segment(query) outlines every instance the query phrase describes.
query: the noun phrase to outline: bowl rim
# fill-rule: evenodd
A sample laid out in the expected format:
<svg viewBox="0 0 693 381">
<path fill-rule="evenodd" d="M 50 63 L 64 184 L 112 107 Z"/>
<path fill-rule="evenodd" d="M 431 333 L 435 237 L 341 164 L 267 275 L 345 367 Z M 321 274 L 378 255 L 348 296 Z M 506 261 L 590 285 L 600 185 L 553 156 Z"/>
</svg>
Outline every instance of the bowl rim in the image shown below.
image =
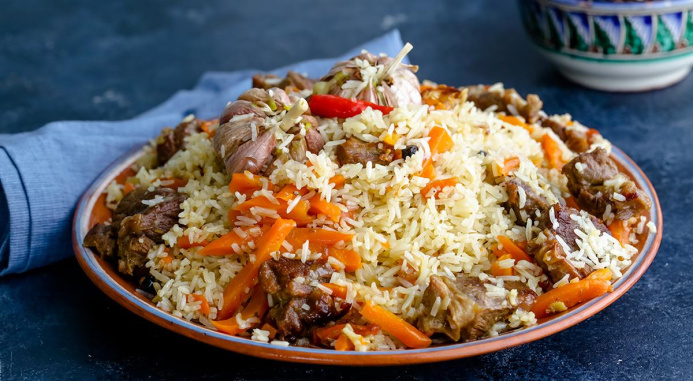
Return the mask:
<svg viewBox="0 0 693 381">
<path fill-rule="evenodd" d="M 283 347 L 224 334 L 175 316 L 158 308 L 143 296 L 126 290 L 113 276 L 118 277 L 121 283 L 125 282 L 113 269 L 105 268 L 103 260 L 88 249 L 83 248 L 83 238 L 87 231 L 92 208 L 107 185 L 120 173 L 131 165 L 143 154 L 142 147 L 135 147 L 104 170 L 80 198 L 74 215 L 72 231 L 72 243 L 79 264 L 93 283 L 112 299 L 135 314 L 169 330 L 199 341 L 242 354 L 283 361 L 329 365 L 374 366 L 414 364 L 437 362 L 484 354 L 531 342 L 561 331 L 579 323 L 594 315 L 618 299 L 637 282 L 652 262 L 661 244 L 663 227 L 661 206 L 655 190 L 641 169 L 622 151 L 614 146 L 611 155 L 652 199 L 653 207 L 650 212 L 650 220 L 657 225 L 657 233 L 649 235 L 636 259 L 616 283 L 612 292 L 572 308 L 537 325 L 513 331 L 494 337 L 468 342 L 426 348 L 376 352 L 340 352 L 335 350 L 294 347 Z"/>
</svg>

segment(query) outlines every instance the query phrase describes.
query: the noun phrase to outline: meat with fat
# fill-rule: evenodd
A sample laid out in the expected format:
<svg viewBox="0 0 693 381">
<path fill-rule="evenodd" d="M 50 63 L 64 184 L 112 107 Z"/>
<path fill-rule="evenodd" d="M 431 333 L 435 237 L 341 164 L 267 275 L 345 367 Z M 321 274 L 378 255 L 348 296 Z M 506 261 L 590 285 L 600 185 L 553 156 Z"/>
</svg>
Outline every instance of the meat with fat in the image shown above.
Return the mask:
<svg viewBox="0 0 693 381">
<path fill-rule="evenodd" d="M 365 166 L 369 161 L 374 165 L 387 165 L 394 159 L 394 151 L 391 147 L 379 142 L 373 143 L 369 142 L 365 142 L 355 137 L 351 137 L 341 144 L 337 146 L 335 152 L 340 166 L 347 164 L 361 164 Z"/>
</svg>

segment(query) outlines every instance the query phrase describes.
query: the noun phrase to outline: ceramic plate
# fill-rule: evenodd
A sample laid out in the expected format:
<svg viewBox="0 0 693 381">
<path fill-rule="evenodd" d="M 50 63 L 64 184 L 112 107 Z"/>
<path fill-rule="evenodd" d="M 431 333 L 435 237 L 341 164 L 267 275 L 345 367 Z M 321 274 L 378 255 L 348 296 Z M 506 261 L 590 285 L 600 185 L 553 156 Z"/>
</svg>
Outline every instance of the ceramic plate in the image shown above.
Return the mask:
<svg viewBox="0 0 693 381">
<path fill-rule="evenodd" d="M 624 272 L 624 276 L 615 283 L 613 292 L 574 307 L 560 314 L 539 321 L 538 325 L 520 330 L 507 332 L 496 337 L 464 343 L 444 345 L 420 349 L 374 352 L 341 352 L 333 350 L 292 347 L 282 347 L 224 334 L 174 316 L 158 308 L 146 298 L 135 292 L 135 284 L 120 276 L 114 268 L 90 250 L 83 248 L 83 238 L 98 218 L 99 209 L 94 206 L 104 201 L 101 195 L 109 183 L 126 170 L 143 154 L 141 149 L 132 150 L 105 170 L 90 187 L 79 201 L 73 221 L 73 246 L 79 263 L 91 280 L 104 292 L 115 301 L 139 316 L 177 333 L 208 344 L 243 354 L 277 360 L 308 363 L 346 365 L 393 365 L 435 362 L 478 355 L 508 348 L 533 341 L 566 329 L 592 316 L 618 299 L 641 277 L 654 258 L 662 238 L 662 213 L 658 198 L 650 182 L 638 166 L 620 150 L 614 147 L 612 156 L 622 171 L 626 172 L 647 194 L 653 202 L 650 218 L 657 226 L 657 233 L 649 235 L 646 240 L 638 245 L 639 253 L 634 259 L 632 265 Z"/>
</svg>

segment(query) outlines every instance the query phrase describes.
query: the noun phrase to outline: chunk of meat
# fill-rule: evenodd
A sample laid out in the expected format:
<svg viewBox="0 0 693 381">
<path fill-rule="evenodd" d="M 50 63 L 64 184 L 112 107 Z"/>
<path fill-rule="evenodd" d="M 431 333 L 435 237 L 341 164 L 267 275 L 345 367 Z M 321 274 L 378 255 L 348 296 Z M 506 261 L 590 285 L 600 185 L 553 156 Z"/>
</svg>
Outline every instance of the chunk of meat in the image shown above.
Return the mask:
<svg viewBox="0 0 693 381">
<path fill-rule="evenodd" d="M 627 220 L 634 216 L 639 216 L 651 209 L 651 201 L 643 191 L 637 188 L 634 182 L 620 174 L 616 165 L 610 158 L 606 150 L 599 147 L 593 151 L 582 153 L 564 166 L 562 171 L 568 180 L 568 188 L 579 206 L 593 215 L 601 216 L 605 213 L 607 206 L 611 204 L 611 210 L 619 220 Z M 619 189 L 604 185 L 607 180 L 615 179 L 616 175 L 624 177 Z M 615 197 L 615 193 L 622 195 L 626 200 Z"/>
<path fill-rule="evenodd" d="M 504 281 L 504 288 L 510 291 L 513 290 L 517 290 L 517 307 L 522 309 L 526 311 L 530 311 L 538 295 L 528 286 L 526 284 L 519 281 Z"/>
<path fill-rule="evenodd" d="M 537 95 L 530 93 L 525 101 L 514 89 L 493 89 L 486 85 L 479 85 L 466 87 L 468 91 L 467 99 L 475 104 L 478 109 L 485 110 L 492 106 L 496 106 L 495 112 L 503 112 L 521 116 L 529 123 L 535 123 L 539 118 L 543 103 Z"/>
<path fill-rule="evenodd" d="M 587 151 L 591 144 L 592 140 L 585 130 L 578 128 L 572 128 L 556 120 L 550 118 L 546 118 L 541 121 L 542 126 L 549 128 L 564 142 L 569 149 L 577 153 L 581 153 Z"/>
<path fill-rule="evenodd" d="M 281 257 L 279 260 L 271 260 L 262 264 L 259 271 L 259 278 L 260 284 L 264 291 L 273 297 L 276 303 L 270 311 L 270 316 L 276 323 L 279 336 L 286 340 L 294 341 L 298 338 L 305 337 L 313 326 L 325 324 L 329 321 L 336 320 L 346 312 L 349 306 L 344 306 L 329 295 L 318 288 L 310 285 L 311 281 L 327 282 L 331 274 L 334 270 L 323 261 L 304 263 L 298 260 Z"/>
<path fill-rule="evenodd" d="M 436 275 L 430 277 L 430 283 L 423 296 L 423 303 L 429 311 L 437 299 L 444 300 L 449 298 L 450 302 L 448 309 L 444 311 L 438 311 L 436 315 L 426 314 L 419 319 L 417 324 L 419 329 L 424 332 L 443 333 L 456 342 L 461 340 L 468 341 L 475 340 L 487 334 L 494 324 L 510 314 L 512 309 L 504 298 L 487 296 L 485 286 L 478 278 L 459 276 L 454 280 Z"/>
<path fill-rule="evenodd" d="M 542 216 L 549 207 L 547 200 L 541 195 L 537 194 L 531 187 L 518 178 L 514 177 L 504 183 L 505 188 L 508 195 L 508 200 L 505 204 L 506 208 L 512 210 L 519 221 L 525 222 L 529 218 L 536 219 L 536 214 L 537 210 Z M 521 197 L 521 192 L 524 192 L 524 197 Z M 524 203 L 520 202 L 524 199 Z"/>
<path fill-rule="evenodd" d="M 447 85 L 437 85 L 433 86 L 423 85 L 421 94 L 423 102 L 428 105 L 437 107 L 435 109 L 452 109 L 465 102 L 467 98 L 467 91 L 458 89 Z"/>
<path fill-rule="evenodd" d="M 307 150 L 315 154 L 319 153 L 323 148 L 325 144 L 325 140 L 315 126 L 317 126 L 317 123 L 307 128 L 305 137 Z"/>
<path fill-rule="evenodd" d="M 83 243 L 84 247 L 92 249 L 103 258 L 112 258 L 116 253 L 116 242 L 110 225 L 100 224 L 95 224 L 89 231 L 85 237 Z"/>
<path fill-rule="evenodd" d="M 184 148 L 185 144 L 184 139 L 192 134 L 200 132 L 203 121 L 195 118 L 191 120 L 182 122 L 174 129 L 165 128 L 157 139 L 157 161 L 159 166 L 165 164 L 175 153 Z"/>
<path fill-rule="evenodd" d="M 353 98 L 370 102 L 385 106 L 396 107 L 408 104 L 421 104 L 420 83 L 415 73 L 419 68 L 415 66 L 400 64 L 386 77 L 380 79 L 378 83 L 370 83 L 363 89 L 358 92 L 351 88 L 343 89 L 343 84 L 350 80 L 363 81 L 359 62 L 366 62 L 372 66 L 382 65 L 387 66 L 394 60 L 389 57 L 382 57 L 369 53 L 363 53 L 348 60 L 336 63 L 327 74 L 319 82 L 315 84 L 314 91 L 335 95 L 346 98 Z"/>
<path fill-rule="evenodd" d="M 344 143 L 336 147 L 336 152 L 337 159 L 340 165 L 361 163 L 364 167 L 368 161 L 374 164 L 387 165 L 394 159 L 394 151 L 388 146 L 381 143 L 373 143 L 365 142 L 355 137 L 351 137 Z"/>
<path fill-rule="evenodd" d="M 290 70 L 285 78 L 282 78 L 272 74 L 265 74 L 259 73 L 253 76 L 252 81 L 252 86 L 255 88 L 269 89 L 275 87 L 280 88 L 285 90 L 290 87 L 294 87 L 298 90 L 305 90 L 312 89 L 314 84 L 316 81 L 301 74 Z"/>
<path fill-rule="evenodd" d="M 580 249 L 577 242 L 579 238 L 575 232 L 579 228 L 579 224 L 571 218 L 571 215 L 579 215 L 579 210 L 558 204 L 555 204 L 542 215 L 539 226 L 544 228 L 543 233 L 546 238 L 542 241 L 538 238 L 528 242 L 526 250 L 549 275 L 553 282 L 558 282 L 568 274 L 569 279 L 577 278 L 581 279 L 589 274 L 593 270 L 587 266 L 578 269 L 568 258 L 565 250 L 556 237 L 560 237 L 572 252 Z M 590 216 L 593 225 L 604 234 L 610 234 L 608 229 L 600 219 Z M 554 227 L 552 219 L 552 213 L 558 226 Z"/>
</svg>

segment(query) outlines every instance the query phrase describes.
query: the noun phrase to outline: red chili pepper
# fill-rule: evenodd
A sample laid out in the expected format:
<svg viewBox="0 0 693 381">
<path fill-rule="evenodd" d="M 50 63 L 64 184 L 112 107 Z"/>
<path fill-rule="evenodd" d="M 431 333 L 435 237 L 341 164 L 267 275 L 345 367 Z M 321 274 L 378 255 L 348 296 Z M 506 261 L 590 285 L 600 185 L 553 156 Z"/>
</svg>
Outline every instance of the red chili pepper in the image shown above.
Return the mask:
<svg viewBox="0 0 693 381">
<path fill-rule="evenodd" d="M 346 118 L 361 114 L 368 107 L 380 111 L 384 114 L 389 114 L 394 108 L 385 106 L 381 106 L 377 104 L 365 101 L 348 99 L 333 95 L 323 95 L 317 94 L 312 96 L 307 100 L 312 114 L 318 116 L 332 118 Z"/>
</svg>

